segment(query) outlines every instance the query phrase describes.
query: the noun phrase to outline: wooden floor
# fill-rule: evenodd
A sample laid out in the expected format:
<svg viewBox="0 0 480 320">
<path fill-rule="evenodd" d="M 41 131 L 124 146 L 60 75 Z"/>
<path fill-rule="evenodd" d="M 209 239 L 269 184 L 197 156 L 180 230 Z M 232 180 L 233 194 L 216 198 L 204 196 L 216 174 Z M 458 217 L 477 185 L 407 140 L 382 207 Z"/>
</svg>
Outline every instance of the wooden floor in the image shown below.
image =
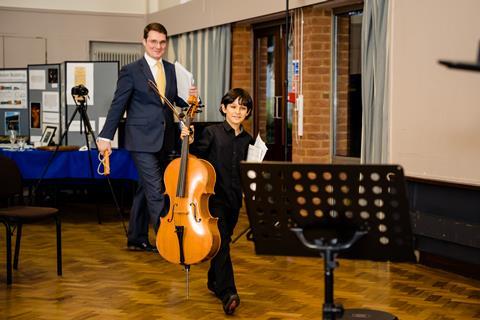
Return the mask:
<svg viewBox="0 0 480 320">
<path fill-rule="evenodd" d="M 4 228 L 0 232 L 0 318 L 13 319 L 219 319 L 225 318 L 220 302 L 206 289 L 206 276 L 207 264 L 193 266 L 190 275 L 190 300 L 186 299 L 185 274 L 180 267 L 166 262 L 157 254 L 127 251 L 125 236 L 119 219 L 112 213 L 106 213 L 104 224 L 98 225 L 94 211 L 85 207 L 72 212 L 65 212 L 63 223 L 63 277 L 56 276 L 54 226 L 46 224 L 28 226 L 24 228 L 19 270 L 14 272 L 14 284 L 6 287 Z M 450 273 L 419 265 L 403 263 L 376 263 L 368 261 L 340 260 L 340 266 L 335 273 L 335 290 L 336 302 L 343 303 L 346 308 L 368 308 L 386 311 L 395 314 L 400 320 L 441 320 L 480 319 L 480 282 Z M 253 243 L 243 238 L 232 247 L 236 278 L 241 304 L 233 317 L 240 319 L 320 319 L 323 296 L 322 260 L 318 258 L 302 258 L 263 256 L 254 255 Z M 242 214 L 237 231 L 243 230 L 247 223 L 246 216 Z"/>
</svg>

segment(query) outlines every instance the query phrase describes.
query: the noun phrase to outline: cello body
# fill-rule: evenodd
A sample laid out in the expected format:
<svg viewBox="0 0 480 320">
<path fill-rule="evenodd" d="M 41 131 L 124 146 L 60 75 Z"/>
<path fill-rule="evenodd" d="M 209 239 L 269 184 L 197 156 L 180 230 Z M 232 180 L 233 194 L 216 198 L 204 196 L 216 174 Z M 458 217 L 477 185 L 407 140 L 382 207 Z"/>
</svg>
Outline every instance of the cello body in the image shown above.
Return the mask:
<svg viewBox="0 0 480 320">
<path fill-rule="evenodd" d="M 213 166 L 207 161 L 195 157 L 189 154 L 187 163 L 186 190 L 184 197 L 174 195 L 178 187 L 178 175 L 181 165 L 181 158 L 174 159 L 168 166 L 165 172 L 166 193 L 170 199 L 170 208 L 168 214 L 162 218 L 156 240 L 158 250 L 164 259 L 172 263 L 186 265 L 196 264 L 213 258 L 220 248 L 220 235 L 217 225 L 218 218 L 213 218 L 210 214 L 208 207 L 208 198 L 213 194 L 216 177 Z"/>
</svg>

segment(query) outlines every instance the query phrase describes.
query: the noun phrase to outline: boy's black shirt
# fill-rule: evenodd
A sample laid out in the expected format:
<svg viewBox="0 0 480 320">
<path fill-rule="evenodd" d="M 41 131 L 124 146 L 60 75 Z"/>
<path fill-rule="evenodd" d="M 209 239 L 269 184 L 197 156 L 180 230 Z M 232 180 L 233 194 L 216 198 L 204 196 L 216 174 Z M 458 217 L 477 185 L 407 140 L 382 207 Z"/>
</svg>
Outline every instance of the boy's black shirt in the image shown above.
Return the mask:
<svg viewBox="0 0 480 320">
<path fill-rule="evenodd" d="M 249 144 L 253 142 L 252 136 L 242 129 L 241 133 L 235 137 L 235 131 L 225 120 L 223 123 L 212 125 L 205 128 L 201 136 L 192 145 L 190 150 L 195 155 L 210 162 L 213 166 L 216 173 L 215 194 L 211 196 L 211 201 L 217 202 L 218 201 L 232 208 L 241 208 L 242 204 L 242 196 L 240 176 L 240 161 L 246 159 Z"/>
</svg>

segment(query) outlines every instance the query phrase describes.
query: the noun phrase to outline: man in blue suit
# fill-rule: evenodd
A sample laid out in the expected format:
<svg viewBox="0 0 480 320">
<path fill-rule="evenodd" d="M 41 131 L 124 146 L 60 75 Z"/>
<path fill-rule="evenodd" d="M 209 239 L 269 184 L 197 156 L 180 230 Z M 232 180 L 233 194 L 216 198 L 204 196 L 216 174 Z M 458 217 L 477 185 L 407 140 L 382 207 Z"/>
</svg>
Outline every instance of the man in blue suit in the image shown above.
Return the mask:
<svg viewBox="0 0 480 320">
<path fill-rule="evenodd" d="M 168 162 L 168 157 L 174 149 L 175 141 L 179 136 L 179 131 L 174 121 L 172 111 L 160 100 L 158 96 L 148 85 L 149 80 L 155 81 L 159 90 L 170 101 L 183 106 L 187 105 L 177 94 L 177 83 L 174 65 L 162 59 L 167 46 L 167 29 L 159 23 L 150 23 L 145 28 L 142 42 L 145 49 L 144 57 L 123 67 L 120 72 L 114 97 L 104 126 L 97 141 L 99 151 L 102 155 L 105 151 L 111 152 L 111 142 L 123 113 L 127 111 L 125 130 L 125 148 L 130 151 L 139 175 L 139 184 L 131 209 L 127 245 L 130 250 L 156 252 L 156 248 L 150 244 L 148 235 L 149 221 L 152 223 L 156 233 L 160 222 L 160 217 L 166 214 L 163 177 L 164 170 Z M 197 96 L 197 89 L 191 86 L 189 94 Z"/>
</svg>

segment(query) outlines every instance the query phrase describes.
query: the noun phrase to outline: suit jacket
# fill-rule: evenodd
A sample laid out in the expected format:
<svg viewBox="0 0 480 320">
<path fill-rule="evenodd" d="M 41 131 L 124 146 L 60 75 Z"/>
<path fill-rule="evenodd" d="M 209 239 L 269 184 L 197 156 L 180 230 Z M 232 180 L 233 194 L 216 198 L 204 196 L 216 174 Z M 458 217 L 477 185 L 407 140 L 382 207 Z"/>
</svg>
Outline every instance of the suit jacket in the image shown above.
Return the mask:
<svg viewBox="0 0 480 320">
<path fill-rule="evenodd" d="M 104 126 L 99 136 L 105 138 L 112 139 L 118 126 L 120 120 L 125 110 L 127 111 L 125 130 L 125 148 L 130 151 L 145 152 L 157 152 L 161 150 L 168 154 L 174 149 L 175 141 L 179 137 L 178 128 L 173 119 L 173 113 L 166 105 L 161 102 L 158 96 L 148 85 L 148 80 L 155 81 L 146 60 L 142 58 L 123 67 L 120 72 L 114 97 Z M 174 65 L 163 59 L 166 81 L 165 95 L 170 102 L 185 106 L 185 102 L 177 96 L 177 83 Z"/>
</svg>

